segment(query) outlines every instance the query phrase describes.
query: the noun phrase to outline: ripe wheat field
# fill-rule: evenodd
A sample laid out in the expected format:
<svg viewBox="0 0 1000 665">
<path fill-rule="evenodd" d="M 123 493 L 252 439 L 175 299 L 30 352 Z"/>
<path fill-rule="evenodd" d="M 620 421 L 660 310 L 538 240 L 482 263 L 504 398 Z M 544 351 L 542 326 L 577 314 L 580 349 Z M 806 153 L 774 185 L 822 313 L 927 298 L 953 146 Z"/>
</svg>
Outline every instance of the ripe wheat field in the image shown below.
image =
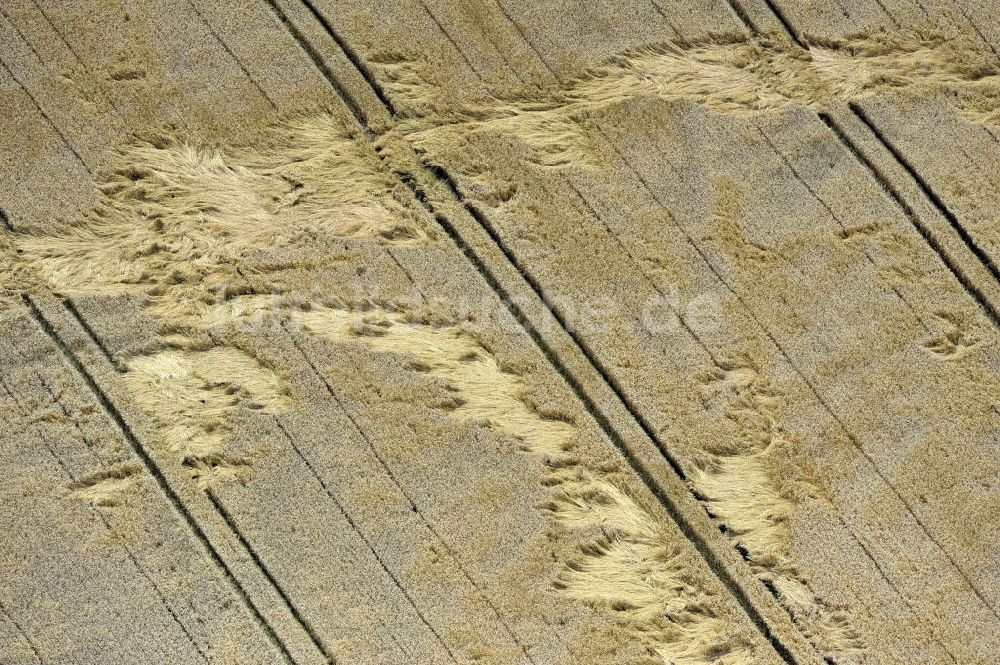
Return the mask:
<svg viewBox="0 0 1000 665">
<path fill-rule="evenodd" d="M 995 664 L 1000 648 L 1000 28 L 990 0 L 378 0 L 0 0 L 0 664 L 703 665 Z"/>
</svg>

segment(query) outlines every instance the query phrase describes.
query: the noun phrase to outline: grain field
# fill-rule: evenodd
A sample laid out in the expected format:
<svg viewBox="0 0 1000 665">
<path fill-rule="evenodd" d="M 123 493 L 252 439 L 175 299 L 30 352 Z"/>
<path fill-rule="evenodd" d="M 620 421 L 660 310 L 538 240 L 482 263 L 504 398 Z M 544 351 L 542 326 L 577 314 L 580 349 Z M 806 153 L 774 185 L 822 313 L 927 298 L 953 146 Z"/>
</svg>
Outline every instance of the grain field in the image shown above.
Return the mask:
<svg viewBox="0 0 1000 665">
<path fill-rule="evenodd" d="M 1000 33 L 990 4 L 971 0 L 868 1 L 626 0 L 617 3 L 410 0 L 0 1 L 0 457 L 6 482 L 0 488 L 0 663 L 7 665 L 174 663 L 332 665 L 825 665 L 995 662 L 1000 646 L 1000 462 L 1000 230 Z"/>
</svg>

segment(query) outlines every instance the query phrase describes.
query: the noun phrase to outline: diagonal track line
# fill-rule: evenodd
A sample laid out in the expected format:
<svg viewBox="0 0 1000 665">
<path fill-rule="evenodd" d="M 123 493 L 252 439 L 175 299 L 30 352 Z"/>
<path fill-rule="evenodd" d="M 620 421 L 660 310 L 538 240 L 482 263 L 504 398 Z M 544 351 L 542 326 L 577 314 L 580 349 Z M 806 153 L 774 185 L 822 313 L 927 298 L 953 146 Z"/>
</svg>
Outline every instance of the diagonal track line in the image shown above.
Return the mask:
<svg viewBox="0 0 1000 665">
<path fill-rule="evenodd" d="M 396 110 L 393 104 L 364 62 L 343 38 L 339 34 L 328 20 L 315 6 L 313 0 L 300 0 L 312 15 L 322 26 L 355 68 L 363 75 L 366 81 L 381 103 L 387 108 L 391 115 L 396 115 Z"/>
<path fill-rule="evenodd" d="M 29 295 L 23 295 L 22 299 L 33 317 L 70 365 L 81 378 L 97 399 L 100 405 L 116 425 L 137 456 L 196 538 L 233 588 L 274 645 L 280 651 L 285 662 L 294 665 L 295 662 L 286 646 L 252 600 L 182 500 L 169 483 L 161 470 L 134 433 L 118 409 L 73 351 L 60 336 Z"/>
<path fill-rule="evenodd" d="M 408 602 L 422 622 L 429 630 L 449 655 L 453 662 L 457 662 L 455 654 L 437 630 L 425 616 L 403 584 L 387 565 L 371 543 L 342 505 L 328 489 L 325 483 L 317 476 L 320 483 L 353 529 L 365 544 L 390 579 Z M 396 486 L 402 492 L 401 486 L 384 460 L 354 417 L 339 398 L 331 385 L 296 339 L 288 329 L 282 326 L 289 340 L 314 374 L 323 384 L 333 401 L 365 442 L 378 461 L 380 465 Z M 411 506 L 415 507 L 413 501 L 404 493 Z M 310 469 L 313 469 L 312 465 L 303 457 Z M 294 451 L 301 453 L 293 443 Z"/>
<path fill-rule="evenodd" d="M 981 289 L 975 285 L 958 263 L 944 249 L 927 226 L 889 180 L 846 134 L 833 118 L 823 112 L 819 117 L 831 130 L 837 138 L 866 169 L 870 175 L 890 198 L 897 204 L 924 240 L 932 249 L 956 279 L 996 327 L 1000 328 L 1000 314 L 983 293 Z M 880 142 L 892 154 L 885 142 Z M 871 128 L 866 122 L 866 127 Z"/>
<path fill-rule="evenodd" d="M 330 69 L 320 54 L 312 45 L 295 25 L 290 18 L 281 8 L 276 0 L 263 0 L 287 31 L 308 56 L 322 76 L 326 79 L 342 102 L 346 105 L 351 113 L 361 126 L 366 126 L 366 116 L 357 102 L 342 85 Z"/>
<path fill-rule="evenodd" d="M 751 36 L 756 38 L 760 35 L 760 31 L 751 18 L 739 0 L 726 0 L 728 6 L 736 16 L 747 28 Z"/>
<path fill-rule="evenodd" d="M 409 188 L 415 197 L 441 227 L 493 290 L 550 363 L 564 379 L 588 411 L 702 558 L 734 598 L 757 629 L 786 663 L 796 665 L 797 660 L 779 636 L 773 633 L 765 619 L 701 534 L 689 523 L 671 497 L 661 489 L 651 472 L 630 452 L 624 439 L 593 401 L 579 380 L 572 374 L 502 286 L 491 270 L 445 216 L 438 211 L 410 174 L 395 172 L 396 176 Z M 506 247 L 501 243 L 495 231 L 481 213 L 463 198 L 451 176 L 442 168 L 424 161 L 421 165 L 445 186 L 490 237 L 566 332 L 574 341 L 577 347 L 668 462 L 681 483 L 684 476 L 679 464 L 658 441 L 651 427 L 641 416 L 582 341 L 551 306 L 535 281 L 526 273 Z M 316 50 L 275 4 L 275 0 L 266 0 L 305 52 L 309 55 L 351 112 L 359 130 L 366 136 L 372 135 L 356 102 L 343 92 L 343 86 L 328 68 L 317 63 Z M 361 66 L 356 69 L 380 99 L 380 86 L 366 67 Z M 331 37 L 338 44 L 342 42 L 326 21 L 322 23 Z M 395 117 L 390 105 L 387 109 Z"/>
<path fill-rule="evenodd" d="M 1000 270 L 990 256 L 979 246 L 962 225 L 956 216 L 946 205 L 915 168 L 900 151 L 883 133 L 858 104 L 850 102 L 849 107 L 856 117 L 862 122 L 916 183 L 924 195 L 945 218 L 967 247 L 986 268 L 995 279 L 1000 283 Z"/>
<path fill-rule="evenodd" d="M 25 366 L 30 367 L 44 390 L 48 395 L 52 403 L 58 406 L 66 420 L 72 424 L 92 461 L 99 463 L 104 463 L 95 450 L 95 443 L 86 435 L 77 419 L 73 417 L 63 400 L 64 390 L 55 391 L 38 368 L 32 367 L 29 359 L 15 342 L 13 349 Z M 123 538 L 120 543 L 128 558 L 146 581 L 150 584 L 161 604 L 184 634 L 204 662 L 208 665 L 210 660 L 204 651 L 174 610 L 160 586 L 140 563 L 132 548 Z M 50 455 L 58 464 L 71 483 L 76 483 L 80 481 L 56 450 L 48 434 L 36 422 L 35 430 Z M 112 533 L 117 533 L 105 514 L 91 503 L 90 509 L 103 524 L 106 530 Z M 5 391 L 13 398 L 23 417 L 27 419 L 29 415 L 8 387 L 4 384 Z"/>
<path fill-rule="evenodd" d="M 330 665 L 335 665 L 336 660 L 310 623 L 298 610 L 282 586 L 266 566 L 259 555 L 244 535 L 229 512 L 211 489 L 207 489 L 205 493 L 210 502 L 250 556 L 256 567 L 274 588 L 295 619 L 304 629 L 313 643 L 324 656 Z"/>
<path fill-rule="evenodd" d="M 42 107 L 37 99 L 23 82 L 17 77 L 9 66 L 0 58 L 0 65 L 8 74 L 15 83 L 20 87 L 42 117 L 53 130 L 62 142 L 92 178 L 94 173 L 75 147 Z"/>
<path fill-rule="evenodd" d="M 20 624 L 6 608 L 0 602 L 0 613 L 7 618 L 28 646 L 40 665 L 44 665 L 45 661 L 35 643 Z"/>
<path fill-rule="evenodd" d="M 987 601 L 983 593 L 954 558 L 933 535 L 908 502 L 904 500 L 903 496 L 899 489 L 891 483 L 869 452 L 865 450 L 858 438 L 822 395 L 816 385 L 792 359 L 790 355 L 774 334 L 758 317 L 755 311 L 733 285 L 726 280 L 689 233 L 674 219 L 675 224 L 717 279 L 742 305 L 744 309 L 758 327 L 785 359 L 791 368 L 804 382 L 817 401 L 829 415 L 859 453 L 866 459 L 880 479 L 892 492 L 928 538 L 946 558 L 967 585 L 990 612 L 999 620 L 1000 615 L 994 605 Z M 668 209 L 665 203 L 656 193 L 639 171 L 626 160 L 625 162 L 662 209 Z"/>
<path fill-rule="evenodd" d="M 444 216 L 436 212 L 424 193 L 420 191 L 411 177 L 397 173 L 401 180 L 410 187 L 416 197 L 428 210 L 498 294 L 511 312 L 527 331 L 549 360 L 572 386 L 575 382 L 542 338 L 533 328 L 519 308 L 511 302 L 509 297 L 484 262 L 477 257 L 474 250 L 465 243 L 457 231 Z M 464 199 L 450 175 L 441 167 L 430 164 L 425 161 L 422 165 L 440 181 L 446 185 L 456 199 L 486 232 L 512 265 L 532 288 L 552 315 L 566 328 L 557 311 L 550 307 L 542 291 L 528 273 L 518 263 L 510 251 L 504 246 L 484 215 Z M 996 267 L 975 244 L 953 214 L 926 184 L 915 170 L 902 157 L 896 150 L 881 137 L 876 128 L 866 121 L 857 108 L 852 103 L 851 108 L 859 117 L 865 123 L 915 180 L 928 198 L 941 212 L 970 249 L 998 279 Z M 679 468 L 675 461 L 670 458 L 649 427 L 634 408 L 628 402 L 623 393 L 584 344 L 570 330 L 566 329 L 590 363 L 601 376 L 634 418 L 668 459 L 677 472 Z M 997 322 L 996 312 L 986 304 L 981 294 L 961 273 L 957 266 L 941 253 L 940 249 L 928 234 L 921 234 L 942 257 L 948 267 L 970 293 L 987 312 L 993 322 Z M 997 613 L 978 588 L 957 564 L 951 555 L 923 528 L 928 537 L 934 542 L 963 578 L 974 593 L 995 616 Z M 766 4 L 786 29 L 794 42 L 803 49 L 809 49 L 773 0 L 765 0 Z M 753 612 L 747 611 L 757 625 L 777 649 L 779 645 L 761 618 L 758 624 L 759 615 L 754 608 Z M 359 72 L 366 80 L 373 91 L 381 90 L 367 69 L 359 68 Z M 597 410 L 583 392 L 582 386 L 577 383 L 573 390 L 588 404 L 588 410 Z M 841 423 L 841 427 L 849 437 L 857 449 L 867 456 L 861 448 L 860 443 Z M 743 594 L 734 592 L 737 598 L 745 608 L 750 604 Z M 356 115 L 356 119 L 366 134 L 370 135 L 365 126 L 362 118 Z M 778 652 L 790 662 L 791 655 L 782 647 Z M 626 456 L 635 469 L 643 475 L 627 452 Z M 883 186 L 888 188 L 888 182 L 880 181 Z M 716 570 L 723 582 L 725 576 Z M 822 399 L 817 395 L 823 405 L 828 407 Z M 920 526 L 924 527 L 920 520 L 916 520 Z M 680 526 L 682 521 L 675 519 Z M 703 549 L 696 544 L 700 552 Z M 647 482 L 652 491 L 653 486 Z M 918 232 L 923 227 L 918 226 Z M 893 190 L 889 189 L 891 195 Z"/>
<path fill-rule="evenodd" d="M 809 48 L 805 44 L 799 33 L 792 25 L 790 21 L 774 0 L 763 0 L 772 14 L 776 17 L 795 45 L 805 49 Z"/>
<path fill-rule="evenodd" d="M 827 202 L 819 194 L 799 172 L 785 154 L 776 146 L 771 138 L 760 127 L 756 126 L 759 133 L 775 155 L 779 157 L 784 164 L 814 200 L 818 202 L 828 215 L 840 228 L 842 232 L 847 233 L 848 228 Z M 908 309 L 922 328 L 929 334 L 933 334 L 930 328 L 914 307 L 905 297 L 898 287 L 890 283 L 886 285 Z M 867 248 L 863 248 L 863 254 L 876 271 L 879 269 L 877 262 Z"/>
<path fill-rule="evenodd" d="M 957 264 L 943 249 L 909 204 L 905 202 L 887 177 L 878 170 L 850 140 L 829 114 L 820 112 L 819 117 L 848 149 L 866 168 L 876 181 L 902 209 L 925 241 L 941 258 L 947 267 L 997 327 L 1000 328 L 1000 313 L 992 306 L 979 288 L 974 285 Z M 913 180 L 926 198 L 946 220 L 965 245 L 998 283 L 1000 283 L 1000 269 L 992 258 L 978 245 L 958 219 L 911 163 L 874 123 L 861 106 L 851 100 L 847 106 Z M 789 31 L 796 43 L 808 51 L 810 46 L 798 40 L 787 20 L 772 0 L 765 0 L 769 8 Z M 960 7 L 959 3 L 955 2 L 969 23 L 999 57 L 997 51 Z M 927 10 L 916 0 L 926 15 Z M 989 129 L 984 129 L 993 137 Z"/>
<path fill-rule="evenodd" d="M 214 39 L 216 40 L 235 63 L 254 87 L 270 105 L 275 112 L 279 111 L 279 107 L 252 75 L 246 66 L 243 62 L 223 39 L 204 15 L 193 0 L 187 0 L 188 4 L 205 26 Z"/>
<path fill-rule="evenodd" d="M 374 555 L 384 570 L 389 571 L 375 550 L 331 488 L 327 484 L 325 480 L 308 456 L 304 454 L 287 428 L 276 415 L 272 415 L 272 420 L 281 432 L 298 458 L 304 463 L 313 477 L 323 489 L 328 497 L 348 524 L 368 547 L 369 551 Z M 376 617 L 382 627 L 398 649 L 405 655 L 410 656 L 398 640 L 395 634 L 380 617 Z M 368 601 L 374 603 L 369 593 Z"/>
<path fill-rule="evenodd" d="M 63 300 L 63 304 L 70 313 L 76 320 L 84 331 L 97 347 L 112 366 L 120 373 L 124 371 L 123 367 L 113 356 L 102 339 L 95 332 L 79 311 L 75 303 L 72 299 L 67 298 Z"/>
<path fill-rule="evenodd" d="M 518 646 L 531 665 L 537 665 L 527 646 L 523 643 L 492 599 L 468 571 L 451 546 L 440 534 L 437 529 L 418 507 L 415 500 L 405 488 L 368 434 L 335 391 L 329 381 L 288 328 L 283 325 L 282 328 L 293 345 L 309 366 L 316 378 L 322 382 L 330 396 L 372 453 L 387 476 L 431 535 L 439 542 L 464 578 L 476 589 L 513 642 Z M 311 462 L 298 447 L 279 419 L 274 419 L 297 454 L 301 457 L 346 519 L 365 542 L 395 583 L 396 578 L 390 571 L 366 536 L 350 516 Z M 426 305 L 427 299 L 409 271 L 387 246 L 386 251 L 395 263 L 407 276 L 411 285 L 417 290 Z"/>
</svg>

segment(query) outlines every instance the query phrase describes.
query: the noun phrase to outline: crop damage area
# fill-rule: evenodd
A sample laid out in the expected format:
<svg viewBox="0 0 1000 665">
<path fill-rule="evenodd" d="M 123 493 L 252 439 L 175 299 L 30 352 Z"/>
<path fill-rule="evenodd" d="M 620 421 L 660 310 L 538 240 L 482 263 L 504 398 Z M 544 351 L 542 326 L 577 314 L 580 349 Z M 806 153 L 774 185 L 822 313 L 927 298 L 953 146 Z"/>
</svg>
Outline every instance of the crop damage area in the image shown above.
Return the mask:
<svg viewBox="0 0 1000 665">
<path fill-rule="evenodd" d="M 771 6 L 769 25 L 741 4 L 683 10 L 704 26 L 679 27 L 666 9 L 631 6 L 613 19 L 637 25 L 632 42 L 597 16 L 566 18 L 543 40 L 537 5 L 392 3 L 382 23 L 359 5 L 228 1 L 218 6 L 82 6 L 60 17 L 20 1 L 3 11 L 7 146 L 14 157 L 3 172 L 0 313 L 8 485 L 3 513 L 14 540 L 0 556 L 11 583 L 0 595 L 0 659 L 5 662 L 582 663 L 735 663 L 988 662 L 1000 635 L 993 508 L 998 411 L 998 277 L 992 251 L 999 61 L 982 18 L 959 3 L 934 21 L 883 8 L 894 27 L 860 11 L 851 19 L 871 26 L 851 33 L 802 8 L 793 21 Z M 206 61 L 192 68 L 150 57 L 201 44 Z M 122 32 L 113 54 L 94 48 L 112 25 Z M 196 92 L 200 88 L 242 100 L 223 109 Z M 941 157 L 930 148 L 943 134 L 954 149 Z"/>
</svg>

